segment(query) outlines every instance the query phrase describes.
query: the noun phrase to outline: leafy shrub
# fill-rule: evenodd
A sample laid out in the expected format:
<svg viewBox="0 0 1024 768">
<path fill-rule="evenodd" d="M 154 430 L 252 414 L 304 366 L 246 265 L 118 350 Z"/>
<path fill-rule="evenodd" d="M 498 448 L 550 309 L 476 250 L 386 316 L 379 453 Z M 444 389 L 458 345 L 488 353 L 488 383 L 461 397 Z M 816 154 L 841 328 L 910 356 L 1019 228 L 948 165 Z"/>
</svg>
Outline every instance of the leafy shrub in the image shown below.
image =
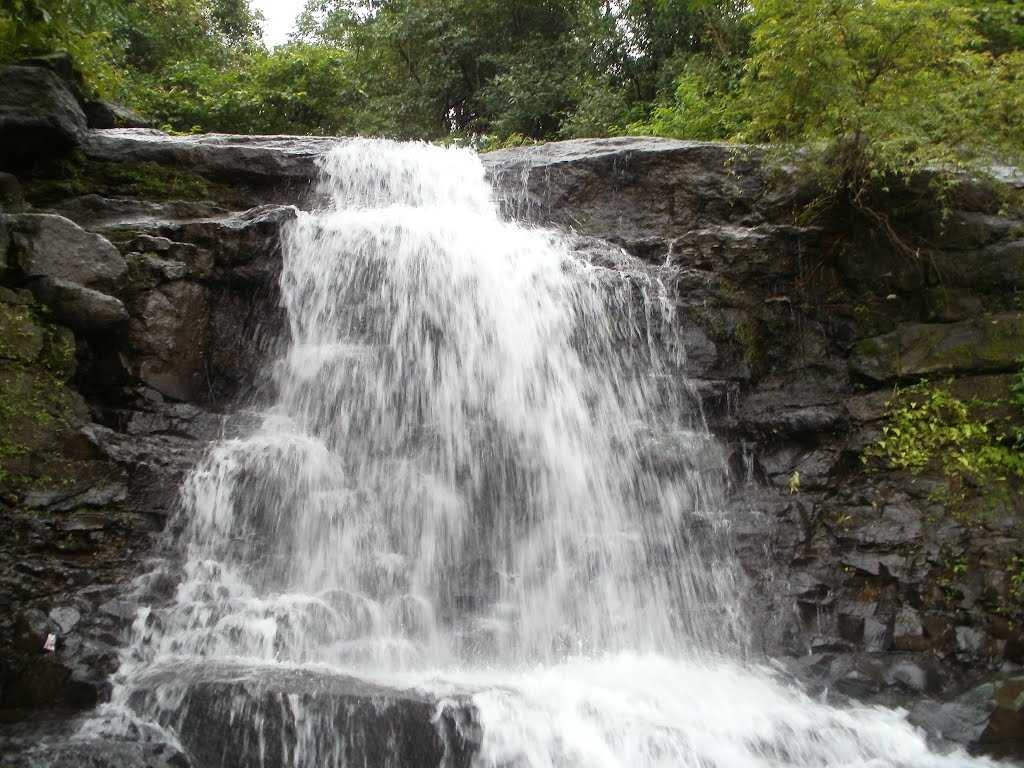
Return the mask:
<svg viewBox="0 0 1024 768">
<path fill-rule="evenodd" d="M 996 58 L 985 49 L 969 9 L 952 0 L 755 0 L 757 23 L 743 84 L 743 97 L 750 119 L 739 135 L 748 140 L 800 147 L 808 150 L 828 191 L 858 204 L 871 182 L 912 175 L 927 168 L 983 169 L 992 163 L 1019 160 L 1024 149 L 1024 117 L 1019 109 L 1024 92 L 1019 53 Z"/>
<path fill-rule="evenodd" d="M 892 468 L 918 474 L 932 468 L 940 469 L 952 490 L 959 495 L 967 485 L 977 486 L 990 495 L 998 496 L 1011 484 L 1024 480 L 1024 444 L 1019 431 L 997 420 L 975 414 L 998 403 L 966 402 L 954 396 L 948 387 L 932 385 L 923 381 L 897 392 L 887 404 L 882 437 L 862 454 L 865 463 L 880 459 Z M 1009 396 L 1016 399 L 1024 387 L 1023 371 Z"/>
</svg>

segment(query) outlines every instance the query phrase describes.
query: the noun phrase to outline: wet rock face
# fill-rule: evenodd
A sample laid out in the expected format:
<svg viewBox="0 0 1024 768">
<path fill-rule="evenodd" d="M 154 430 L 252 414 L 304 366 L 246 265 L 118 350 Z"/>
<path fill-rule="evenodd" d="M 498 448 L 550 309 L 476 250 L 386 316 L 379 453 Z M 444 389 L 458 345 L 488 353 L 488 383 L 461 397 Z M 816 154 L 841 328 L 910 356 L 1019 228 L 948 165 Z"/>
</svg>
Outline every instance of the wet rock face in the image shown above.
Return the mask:
<svg viewBox="0 0 1024 768">
<path fill-rule="evenodd" d="M 175 166 L 133 164 L 129 156 L 104 154 L 113 161 L 66 156 L 76 170 L 69 178 L 45 176 L 61 148 L 86 139 L 71 72 L 62 71 L 60 57 L 2 73 L 0 95 L 12 83 L 30 83 L 54 104 L 25 107 L 36 122 L 11 122 L 9 105 L 0 98 L 0 402 L 0 622 L 0 711 L 34 719 L 38 711 L 86 709 L 102 701 L 135 608 L 122 597 L 176 506 L 179 482 L 212 437 L 241 428 L 226 411 L 273 386 L 266 370 L 282 331 L 277 285 L 280 230 L 296 213 L 289 205 L 265 206 L 247 212 L 246 198 L 275 187 L 308 190 L 313 164 L 308 149 L 278 156 L 258 142 L 239 141 L 243 148 L 220 163 L 221 174 L 240 169 L 232 162 L 264 163 L 248 177 L 259 183 L 219 200 L 189 198 L 191 194 L 219 194 L 226 189 L 181 166 L 191 158 L 205 171 L 203 156 L 216 154 L 216 147 L 167 154 Z M 48 121 L 65 132 L 66 142 L 50 141 L 44 153 L 23 142 L 24 157 L 10 158 L 11 130 Z M 103 764 L 101 754 L 76 749 L 46 758 L 43 764 Z M 121 746 L 125 764 L 147 764 L 152 756 Z M 124 190 L 121 200 L 81 193 L 91 188 Z M 270 177 L 290 162 L 295 169 L 284 179 Z M 26 162 L 45 161 L 38 173 L 25 173 Z M 166 189 L 168 193 L 152 201 L 141 193 Z"/>
<path fill-rule="evenodd" d="M 776 221 L 809 193 L 791 177 L 784 183 L 770 183 L 760 167 L 760 155 L 756 150 L 717 143 L 633 138 L 600 140 L 578 140 L 489 153 L 482 158 L 492 177 L 506 192 L 506 207 L 513 213 L 597 236 L 626 247 L 633 255 L 660 264 L 671 254 L 674 240 L 687 234 L 692 240 L 698 230 L 728 223 L 748 228 Z"/>
<path fill-rule="evenodd" d="M 954 374 L 967 371 L 973 374 L 1014 371 L 1024 353 L 1024 313 L 1019 312 L 985 315 L 978 311 L 978 317 L 960 322 L 940 323 L 905 323 L 891 333 L 865 339 L 855 346 L 851 363 L 852 370 L 863 377 L 878 382 Z"/>
<path fill-rule="evenodd" d="M 39 155 L 70 149 L 80 144 L 86 132 L 86 119 L 75 97 L 62 79 L 49 68 L 36 66 L 0 66 L 0 166 L 23 166 Z"/>
<path fill-rule="evenodd" d="M 153 673 L 140 681 L 131 698 L 131 706 L 158 722 L 173 725 L 193 766 L 233 766 L 314 764 L 325 766 L 368 765 L 396 768 L 407 766 L 443 766 L 447 768 L 468 768 L 479 745 L 472 729 L 473 708 L 454 697 L 441 706 L 437 700 L 408 691 L 392 690 L 330 673 L 208 664 Z"/>
<path fill-rule="evenodd" d="M 152 162 L 163 165 L 186 167 L 208 177 L 279 184 L 283 182 L 294 185 L 297 190 L 308 189 L 316 179 L 317 172 L 316 159 L 335 143 L 336 139 L 309 137 L 271 137 L 218 134 L 172 137 L 155 130 L 107 130 L 89 133 L 85 138 L 84 150 L 89 157 L 100 161 L 120 163 L 141 163 Z"/>
<path fill-rule="evenodd" d="M 136 128 L 153 128 L 153 123 L 132 110 L 121 105 L 103 101 L 87 101 L 84 109 L 89 127 L 95 129 Z"/>
</svg>

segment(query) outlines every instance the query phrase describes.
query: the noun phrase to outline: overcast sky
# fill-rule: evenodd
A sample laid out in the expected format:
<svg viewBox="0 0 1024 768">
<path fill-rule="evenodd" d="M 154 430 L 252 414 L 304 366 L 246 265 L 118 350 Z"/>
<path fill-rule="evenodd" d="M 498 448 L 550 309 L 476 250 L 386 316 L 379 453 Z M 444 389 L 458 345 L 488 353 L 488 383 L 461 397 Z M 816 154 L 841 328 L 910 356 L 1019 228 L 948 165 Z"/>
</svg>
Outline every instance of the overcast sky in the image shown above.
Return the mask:
<svg viewBox="0 0 1024 768">
<path fill-rule="evenodd" d="M 252 6 L 263 14 L 265 18 L 264 27 L 264 39 L 268 46 L 274 46 L 286 42 L 289 34 L 293 31 L 296 18 L 304 6 L 304 0 L 250 0 Z"/>
</svg>

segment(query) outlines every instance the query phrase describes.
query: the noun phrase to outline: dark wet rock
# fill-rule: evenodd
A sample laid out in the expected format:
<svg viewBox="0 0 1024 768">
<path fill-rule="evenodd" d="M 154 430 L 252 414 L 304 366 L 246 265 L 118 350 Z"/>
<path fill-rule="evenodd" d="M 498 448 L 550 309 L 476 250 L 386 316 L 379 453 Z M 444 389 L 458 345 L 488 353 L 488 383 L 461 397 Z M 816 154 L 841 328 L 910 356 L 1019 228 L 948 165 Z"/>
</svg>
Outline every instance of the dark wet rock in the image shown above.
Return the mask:
<svg viewBox="0 0 1024 768">
<path fill-rule="evenodd" d="M 480 744 L 473 740 L 473 708 L 457 696 L 448 697 L 442 707 L 434 697 L 414 691 L 391 689 L 336 674 L 275 667 L 249 667 L 209 663 L 155 671 L 134 682 L 130 702 L 135 709 L 165 724 L 173 724 L 192 764 L 195 768 L 245 766 L 257 761 L 271 765 L 289 765 L 298 749 L 308 755 L 332 755 L 341 748 L 344 764 L 395 766 L 447 766 L 467 768 Z"/>
<path fill-rule="evenodd" d="M 166 396 L 183 401 L 197 400 L 204 385 L 205 363 L 205 342 L 209 317 L 208 293 L 201 285 L 185 282 L 171 282 L 144 295 L 135 305 L 129 328 L 130 341 L 137 361 L 135 372 L 139 380 Z"/>
<path fill-rule="evenodd" d="M 66 199 L 53 206 L 52 210 L 84 227 L 107 233 L 111 239 L 117 241 L 124 230 L 135 230 L 155 229 L 164 223 L 181 220 L 208 218 L 227 215 L 228 211 L 215 203 L 207 201 L 151 201 L 132 198 L 113 198 L 94 193 Z"/>
<path fill-rule="evenodd" d="M 102 508 L 118 504 L 127 498 L 127 489 L 123 483 L 112 483 L 108 485 L 95 484 L 83 489 L 73 486 L 64 486 L 60 488 L 29 492 L 25 495 L 24 504 L 30 509 L 45 509 L 57 512 L 67 512 L 77 508 L 86 507 Z"/>
<path fill-rule="evenodd" d="M 895 649 L 903 651 L 921 651 L 929 647 L 929 642 L 925 635 L 924 626 L 918 612 L 911 607 L 905 606 L 895 616 L 893 628 L 893 640 Z"/>
<path fill-rule="evenodd" d="M 52 310 L 56 319 L 78 333 L 86 335 L 105 333 L 128 322 L 128 313 L 123 303 L 119 299 L 70 281 L 58 278 L 44 277 L 29 282 L 29 287 L 37 299 Z"/>
<path fill-rule="evenodd" d="M 0 66 L 0 167 L 7 169 L 19 167 L 31 162 L 38 155 L 50 155 L 75 147 L 81 143 L 86 132 L 86 119 L 76 99 L 63 80 L 50 69 L 38 66 Z"/>
<path fill-rule="evenodd" d="M 231 268 L 234 279 L 262 280 L 275 279 L 280 271 L 280 238 L 284 226 L 296 218 L 298 210 L 293 206 L 269 204 L 224 217 L 171 223 L 161 226 L 158 232 L 174 241 L 191 243 L 214 254 L 217 266 Z"/>
<path fill-rule="evenodd" d="M 952 212 L 943 223 L 942 229 L 934 234 L 940 241 L 943 249 L 949 251 L 970 251 L 984 247 L 1020 233 L 1020 220 L 1005 216 L 995 215 L 982 212 L 961 210 Z"/>
<path fill-rule="evenodd" d="M 6 271 L 10 265 L 8 256 L 10 249 L 10 240 L 7 223 L 2 213 L 4 207 L 0 204 L 0 274 Z"/>
<path fill-rule="evenodd" d="M 70 54 L 65 51 L 57 51 L 52 53 L 40 54 L 20 59 L 15 63 L 19 66 L 47 69 L 58 77 L 80 105 L 83 100 L 83 92 L 85 88 L 85 81 L 81 71 Z"/>
<path fill-rule="evenodd" d="M 99 235 L 84 230 L 69 219 L 51 214 L 18 214 L 7 217 L 7 226 L 10 233 L 12 255 L 21 274 L 27 279 L 42 278 L 56 278 L 100 290 L 112 288 L 121 280 L 127 269 L 125 260 L 111 243 Z"/>
<path fill-rule="evenodd" d="M 89 129 L 140 128 L 153 128 L 153 123 L 130 108 L 114 103 L 94 100 L 85 102 L 84 109 Z"/>
<path fill-rule="evenodd" d="M 987 644 L 987 639 L 986 634 L 975 628 L 965 626 L 955 627 L 956 646 L 959 652 L 966 656 L 980 656 L 985 652 L 985 648 Z"/>
<path fill-rule="evenodd" d="M 635 255 L 650 261 L 661 261 L 668 252 L 669 242 L 689 231 L 711 225 L 731 223 L 753 227 L 794 206 L 809 193 L 798 185 L 770 183 L 762 171 L 760 153 L 754 148 L 713 143 L 644 138 L 580 139 L 492 152 L 481 157 L 489 173 L 504 192 L 506 209 L 542 222 L 550 222 L 622 244 Z"/>
<path fill-rule="evenodd" d="M 929 685 L 928 672 L 916 663 L 909 661 L 900 661 L 888 669 L 886 680 L 888 684 L 898 686 L 911 693 L 922 693 L 935 686 Z"/>
<path fill-rule="evenodd" d="M 57 627 L 61 633 L 67 634 L 78 624 L 81 619 L 81 614 L 77 609 L 72 606 L 65 606 L 52 609 L 49 614 L 49 619 L 56 623 Z"/>
<path fill-rule="evenodd" d="M 998 676 L 973 688 L 956 699 L 945 703 L 923 700 L 913 705 L 910 716 L 912 722 L 950 741 L 972 749 L 1003 757 L 1024 757 L 1024 678 L 1010 674 Z"/>
<path fill-rule="evenodd" d="M 784 279 L 796 263 L 792 257 L 819 247 L 820 230 L 786 225 L 763 224 L 749 227 L 728 224 L 692 230 L 670 243 L 668 262 L 671 266 L 719 272 L 738 282 L 748 279 Z"/>
<path fill-rule="evenodd" d="M 25 203 L 22 189 L 17 177 L 10 173 L 0 172 L 0 212 L 15 213 L 23 210 Z M 6 237 L 4 231 L 0 228 L 0 270 L 4 269 L 4 244 Z"/>
<path fill-rule="evenodd" d="M 869 379 L 880 381 L 938 374 L 963 373 L 983 373 L 1012 370 L 1024 353 L 1024 313 L 1005 313 L 999 315 L 985 316 L 959 323 L 937 324 L 914 323 L 902 325 L 892 333 L 863 340 L 855 348 L 851 366 L 854 372 Z"/>
<path fill-rule="evenodd" d="M 0 724 L 0 754 L 4 755 L 4 768 L 128 768 L 192 768 L 186 757 L 170 743 L 166 735 L 131 723 L 127 724 L 117 723 L 117 730 L 96 726 L 96 721 L 69 719 L 60 712 L 44 712 L 39 713 L 29 722 Z"/>
<path fill-rule="evenodd" d="M 338 143 L 338 139 L 310 137 L 229 135 L 225 134 L 209 134 L 194 136 L 170 136 L 157 130 L 137 129 L 116 129 L 90 132 L 85 139 L 83 148 L 87 156 L 96 160 L 118 163 L 137 163 L 150 162 L 190 169 L 205 176 L 233 181 L 245 180 L 253 182 L 273 184 L 289 183 L 308 190 L 318 173 L 317 158 Z"/>
</svg>

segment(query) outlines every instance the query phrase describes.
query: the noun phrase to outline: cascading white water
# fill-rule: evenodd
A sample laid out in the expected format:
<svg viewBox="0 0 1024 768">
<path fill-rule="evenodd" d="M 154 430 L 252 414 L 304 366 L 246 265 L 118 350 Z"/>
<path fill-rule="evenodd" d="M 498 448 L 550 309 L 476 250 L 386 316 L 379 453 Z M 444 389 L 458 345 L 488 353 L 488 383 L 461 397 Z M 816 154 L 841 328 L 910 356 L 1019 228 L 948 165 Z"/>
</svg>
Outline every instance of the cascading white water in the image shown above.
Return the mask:
<svg viewBox="0 0 1024 768">
<path fill-rule="evenodd" d="M 185 575 L 171 604 L 144 611 L 122 679 L 169 660 L 232 659 L 283 665 L 321 664 L 398 685 L 472 694 L 483 730 L 481 766 L 963 766 L 968 757 L 935 755 L 898 713 L 875 709 L 839 710 L 817 703 L 746 662 L 741 573 L 729 555 L 723 509 L 724 461 L 681 377 L 667 295 L 649 274 L 596 267 L 575 256 L 566 237 L 501 220 L 478 158 L 467 151 L 375 141 L 350 141 L 325 157 L 322 187 L 331 205 L 300 217 L 285 238 L 282 286 L 292 341 L 276 372 L 280 396 L 253 435 L 217 444 L 186 481 L 178 541 Z"/>
</svg>

